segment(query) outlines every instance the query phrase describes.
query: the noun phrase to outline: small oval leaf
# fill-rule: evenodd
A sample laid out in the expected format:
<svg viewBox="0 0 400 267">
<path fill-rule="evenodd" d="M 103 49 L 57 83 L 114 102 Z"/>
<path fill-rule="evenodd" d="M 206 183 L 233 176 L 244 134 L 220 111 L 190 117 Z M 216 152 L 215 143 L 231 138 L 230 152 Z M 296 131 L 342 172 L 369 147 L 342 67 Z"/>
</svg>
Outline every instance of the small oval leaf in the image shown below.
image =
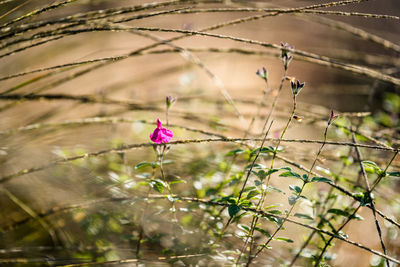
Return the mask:
<svg viewBox="0 0 400 267">
<path fill-rule="evenodd" d="M 294 216 L 302 219 L 314 220 L 312 217 L 306 214 L 299 213 L 295 213 L 297 214 L 294 214 Z"/>
<path fill-rule="evenodd" d="M 325 177 L 313 177 L 311 181 L 312 182 L 323 182 L 328 183 L 332 183 L 334 182 L 330 179 Z"/>
<path fill-rule="evenodd" d="M 228 208 L 228 212 L 230 216 L 231 217 L 235 216 L 241 209 L 241 207 L 237 205 L 230 205 Z"/>
<path fill-rule="evenodd" d="M 275 240 L 280 241 L 288 242 L 289 243 L 293 243 L 294 241 L 288 238 L 282 237 L 277 237 L 279 238 L 275 238 Z"/>
<path fill-rule="evenodd" d="M 400 172 L 398 171 L 394 171 L 396 172 L 388 172 L 387 174 L 390 176 L 400 177 Z"/>
<path fill-rule="evenodd" d="M 285 177 L 293 177 L 300 178 L 302 177 L 298 174 L 292 171 L 288 171 L 283 173 L 282 173 L 278 176 Z"/>
</svg>

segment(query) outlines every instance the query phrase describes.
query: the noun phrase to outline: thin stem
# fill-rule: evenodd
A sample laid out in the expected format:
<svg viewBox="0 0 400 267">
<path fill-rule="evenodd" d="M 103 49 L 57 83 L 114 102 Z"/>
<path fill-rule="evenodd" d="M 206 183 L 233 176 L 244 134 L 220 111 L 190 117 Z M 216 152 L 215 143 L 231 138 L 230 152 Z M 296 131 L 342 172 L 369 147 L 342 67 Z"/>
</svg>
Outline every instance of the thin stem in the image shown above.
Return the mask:
<svg viewBox="0 0 400 267">
<path fill-rule="evenodd" d="M 329 206 L 327 204 L 330 196 L 334 189 L 335 188 L 331 187 L 324 200 L 323 200 L 321 205 L 323 208 L 321 212 L 317 213 L 322 214 L 319 221 L 317 225 L 317 229 L 318 228 L 322 227 L 323 223 L 324 220 L 327 214 L 325 214 L 326 211 L 333 207 L 335 201 L 332 201 Z M 302 252 L 308 245 L 311 241 L 316 232 L 317 231 L 312 231 L 312 232 L 296 254 L 291 261 L 288 267 L 292 267 L 296 261 L 300 256 Z M 343 171 L 346 165 L 342 162 L 342 168 L 339 173 L 335 179 L 335 184 Z M 348 154 L 352 153 L 351 152 L 351 149 L 350 149 Z"/>
<path fill-rule="evenodd" d="M 169 193 L 170 199 L 167 195 L 167 199 L 171 202 L 171 209 L 173 218 L 172 223 L 173 221 L 173 226 L 174 230 L 174 232 L 178 224 L 178 220 L 176 214 L 176 209 L 175 202 L 176 200 L 172 198 L 173 194 L 170 185 L 170 184 L 166 179 L 163 168 L 163 162 L 164 154 L 167 149 L 167 145 L 163 144 L 161 153 L 158 154 L 159 158 L 159 161 L 161 176 Z M 157 147 L 160 148 L 160 146 Z"/>
<path fill-rule="evenodd" d="M 285 220 L 280 223 L 278 227 L 274 232 L 262 246 L 258 250 L 253 257 L 253 255 L 250 255 L 249 257 L 246 266 L 249 266 L 254 258 L 255 258 L 262 252 L 264 248 L 268 246 L 268 245 L 273 239 L 276 235 L 282 228 L 286 220 L 291 214 L 295 206 L 295 204 L 293 204 L 285 216 Z M 301 195 L 306 184 L 304 182 L 299 193 L 298 194 L 299 197 Z"/>
<path fill-rule="evenodd" d="M 247 183 L 253 168 L 255 163 L 259 156 L 261 152 L 265 142 L 268 134 L 270 130 L 273 123 L 273 121 L 272 120 L 268 128 L 268 129 L 265 134 L 264 139 L 263 139 L 259 149 L 247 173 L 246 178 L 244 182 L 241 190 L 238 197 L 238 201 L 240 201 L 242 195 L 245 189 L 245 187 Z"/>
<path fill-rule="evenodd" d="M 371 189 L 366 172 L 363 164 L 362 163 L 362 158 L 360 150 L 357 146 L 355 149 L 362 173 L 362 177 L 364 178 L 365 185 L 366 183 L 368 197 L 372 198 L 371 195 Z M 375 223 L 380 241 L 382 249 L 385 255 L 387 254 L 385 245 L 382 237 L 382 233 L 381 228 L 377 219 L 374 202 L 373 199 L 370 203 L 371 209 L 372 207 L 372 212 L 374 217 Z M 352 141 L 357 144 L 356 140 L 355 135 L 356 134 L 352 133 Z M 389 261 L 387 259 L 386 262 L 387 267 L 390 267 Z M 392 161 L 391 159 L 390 164 Z"/>
<path fill-rule="evenodd" d="M 388 169 L 388 168 L 394 160 L 398 154 L 398 151 L 396 151 L 393 155 L 393 156 L 390 161 L 387 165 L 386 167 L 381 174 L 379 174 L 377 178 L 374 182 L 371 188 L 371 193 L 379 183 L 380 182 L 382 178 L 384 178 Z"/>
<path fill-rule="evenodd" d="M 241 190 L 238 197 L 238 203 L 241 199 L 241 197 L 245 189 L 245 187 L 251 174 L 253 168 L 255 163 L 259 156 L 266 140 L 270 130 L 273 123 L 273 121 L 272 120 L 268 129 L 265 134 L 264 139 L 263 139 L 258 151 L 256 155 L 251 164 L 251 166 L 247 172 L 247 174 Z M 219 243 L 219 242 L 223 235 L 226 230 L 232 221 L 234 217 L 230 217 L 225 225 L 221 231 L 219 235 L 217 240 L 213 243 L 215 244 Z M 233 164 L 235 159 L 234 157 L 231 163 L 231 167 Z"/>
<path fill-rule="evenodd" d="M 244 138 L 246 138 L 251 131 L 252 128 L 254 123 L 259 116 L 261 111 L 262 107 L 264 107 L 266 98 L 268 91 L 269 88 L 268 83 L 268 79 L 266 79 L 265 84 L 266 82 L 265 88 L 263 92 L 263 94 L 257 108 L 256 114 L 252 117 L 251 121 L 245 133 Z M 266 121 L 264 126 L 261 132 L 261 136 L 264 132 L 266 127 L 267 121 Z"/>
<path fill-rule="evenodd" d="M 281 80 L 278 90 L 277 89 L 276 94 L 271 106 L 271 109 L 269 111 L 261 132 L 261 134 L 263 133 L 270 118 L 275 108 L 275 106 L 277 102 L 280 95 L 281 89 L 282 91 L 283 84 L 286 78 L 287 70 L 286 68 L 285 70 Z"/>
<path fill-rule="evenodd" d="M 327 132 L 330 125 L 330 120 L 329 120 L 324 132 L 324 140 L 318 151 L 316 156 L 312 164 L 312 165 L 307 174 L 307 178 L 308 180 L 318 159 L 326 143 L 327 137 Z M 282 228 L 284 224 L 284 220 L 275 231 L 269 238 L 265 243 L 257 252 L 254 256 L 255 257 L 249 257 L 247 265 L 248 267 L 251 262 L 253 258 L 257 257 L 257 255 L 263 251 L 263 250 L 275 236 Z M 291 214 L 295 206 L 296 202 L 295 201 L 288 212 L 285 217 L 287 219 Z M 298 192 L 297 196 L 301 196 L 302 193 L 306 184 L 307 184 L 307 181 L 304 181 L 299 193 Z M 294 101 L 295 103 L 295 98 Z"/>
<path fill-rule="evenodd" d="M 314 266 L 314 267 L 318 267 L 321 260 L 325 252 L 330 245 L 332 241 L 335 238 L 331 237 L 326 243 L 315 263 Z M 357 208 L 354 211 L 346 220 L 335 232 L 338 233 L 354 218 L 361 206 L 360 203 Z"/>
<path fill-rule="evenodd" d="M 255 216 L 254 216 L 252 220 L 250 229 L 249 233 L 250 233 L 247 237 L 244 243 L 244 245 L 239 255 L 238 255 L 236 263 L 238 264 L 240 260 L 242 255 L 245 251 L 250 241 L 249 257 L 250 259 L 254 240 L 253 237 L 255 229 L 255 227 L 258 221 L 259 217 Z M 296 98 L 294 95 L 293 100 L 293 109 L 284 129 L 281 134 L 280 139 L 282 139 L 291 122 L 296 109 Z M 259 210 L 262 206 L 265 200 L 267 189 L 263 190 L 262 191 L 261 198 L 257 204 L 256 209 Z M 274 163 L 274 161 L 276 157 L 278 148 L 280 144 L 280 141 L 278 141 L 275 147 L 271 163 L 270 169 L 273 169 Z M 271 175 L 270 173 L 267 178 L 266 187 L 268 187 Z"/>
</svg>

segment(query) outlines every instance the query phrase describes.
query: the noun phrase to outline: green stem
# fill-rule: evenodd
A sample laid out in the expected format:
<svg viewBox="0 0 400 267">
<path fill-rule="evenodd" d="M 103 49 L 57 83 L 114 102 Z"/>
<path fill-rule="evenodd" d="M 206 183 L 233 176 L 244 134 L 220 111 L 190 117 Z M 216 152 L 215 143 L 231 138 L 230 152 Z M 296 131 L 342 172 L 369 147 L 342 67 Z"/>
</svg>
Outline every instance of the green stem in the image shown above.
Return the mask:
<svg viewBox="0 0 400 267">
<path fill-rule="evenodd" d="M 327 216 L 326 211 L 333 207 L 336 201 L 336 199 L 335 199 L 328 205 L 329 196 L 330 196 L 334 189 L 335 188 L 331 187 L 325 198 L 322 202 L 322 210 L 316 214 L 322 214 L 319 221 L 317 225 L 317 229 L 318 228 L 322 227 L 324 222 L 323 222 L 326 216 Z M 308 237 L 299 250 L 293 258 L 288 266 L 288 267 L 292 267 L 296 261 L 300 256 L 302 252 L 308 245 L 317 231 L 312 231 L 312 232 Z M 337 177 L 336 177 L 334 182 L 336 183 L 339 177 L 343 171 L 346 165 L 344 164 L 343 164 L 341 169 Z M 351 148 L 348 154 L 350 155 L 351 151 Z"/>
<path fill-rule="evenodd" d="M 286 221 L 286 220 L 291 214 L 296 204 L 294 202 L 292 206 L 286 215 L 284 220 L 275 231 L 268 239 L 264 244 L 257 252 L 254 256 L 249 255 L 248 259 L 247 266 L 249 266 L 251 262 L 257 255 L 261 253 L 264 249 L 271 241 L 282 228 Z M 328 129 L 330 125 L 329 121 L 326 127 L 325 126 L 324 136 L 324 140 L 316 155 L 313 163 L 312 164 L 310 169 L 307 174 L 307 178 L 308 180 L 314 167 L 325 145 L 327 137 Z M 309 181 L 304 181 L 300 191 L 297 195 L 297 196 L 301 196 L 305 186 L 308 182 Z M 292 116 L 289 121 L 289 123 L 294 114 L 296 106 L 296 98 L 294 98 L 294 106 L 292 114 Z M 282 135 L 287 130 L 288 124 L 287 125 Z M 278 149 L 275 149 L 275 154 L 277 150 Z"/>
<path fill-rule="evenodd" d="M 281 80 L 280 84 L 275 97 L 272 103 L 272 105 L 270 110 L 265 121 L 263 128 L 261 132 L 261 134 L 264 133 L 266 127 L 272 114 L 274 110 L 282 89 L 283 88 L 283 84 L 286 78 L 287 70 L 286 68 L 285 70 Z"/>
<path fill-rule="evenodd" d="M 144 233 L 143 227 L 144 223 L 145 212 L 147 209 L 148 205 L 148 201 L 146 201 L 145 205 L 142 211 L 141 222 L 139 236 L 136 248 L 136 258 L 139 259 L 140 259 L 140 248 Z M 147 200 L 149 197 L 149 196 L 151 188 L 149 187 L 146 198 Z M 155 174 L 153 170 L 153 178 Z"/>
<path fill-rule="evenodd" d="M 251 226 L 249 234 L 245 241 L 245 243 L 237 259 L 236 263 L 238 264 L 242 255 L 247 247 L 250 240 L 251 238 L 250 246 L 249 255 L 249 259 L 250 257 L 253 245 L 254 239 L 252 238 L 254 234 L 255 226 L 257 224 L 259 217 L 255 216 L 254 216 L 251 223 Z M 291 122 L 296 109 L 296 98 L 294 95 L 293 100 L 293 108 L 291 114 L 283 131 L 280 137 L 274 150 L 274 153 L 272 158 L 271 165 L 270 169 L 272 169 L 274 165 L 274 161 L 276 157 L 277 150 L 280 144 L 280 142 L 287 130 Z M 258 211 L 263 204 L 265 200 L 267 189 L 266 189 L 262 191 L 262 193 L 261 197 L 256 207 Z M 266 188 L 268 185 L 270 180 L 271 174 L 269 174 L 267 179 Z"/>
<path fill-rule="evenodd" d="M 245 133 L 244 138 L 246 138 L 251 131 L 253 125 L 257 118 L 259 117 L 262 107 L 264 107 L 267 93 L 268 91 L 268 78 L 266 81 L 266 86 L 264 91 L 263 92 L 262 98 L 258 106 L 256 114 L 253 116 L 251 121 L 246 132 Z M 268 120 L 266 120 L 262 130 L 261 135 L 264 133 Z M 274 106 L 274 104 L 273 102 L 271 109 L 270 113 L 271 113 Z M 269 117 L 268 118 L 269 120 Z"/>
</svg>

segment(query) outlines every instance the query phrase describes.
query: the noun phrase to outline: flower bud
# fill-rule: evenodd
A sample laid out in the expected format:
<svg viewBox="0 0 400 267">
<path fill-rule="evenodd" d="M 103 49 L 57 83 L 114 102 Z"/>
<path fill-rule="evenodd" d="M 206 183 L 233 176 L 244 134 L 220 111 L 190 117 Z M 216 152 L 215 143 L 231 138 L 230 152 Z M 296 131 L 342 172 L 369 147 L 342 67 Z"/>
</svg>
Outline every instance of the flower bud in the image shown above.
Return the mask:
<svg viewBox="0 0 400 267">
<path fill-rule="evenodd" d="M 177 100 L 177 98 L 169 95 L 167 96 L 166 97 L 166 104 L 168 110 Z"/>
</svg>

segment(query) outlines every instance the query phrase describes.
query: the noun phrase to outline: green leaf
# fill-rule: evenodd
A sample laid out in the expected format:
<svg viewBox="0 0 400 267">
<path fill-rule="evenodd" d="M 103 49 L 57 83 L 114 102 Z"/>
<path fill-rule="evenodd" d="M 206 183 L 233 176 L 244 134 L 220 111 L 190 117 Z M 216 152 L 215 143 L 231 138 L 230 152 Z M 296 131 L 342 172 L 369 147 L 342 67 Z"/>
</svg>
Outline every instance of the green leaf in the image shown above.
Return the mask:
<svg viewBox="0 0 400 267">
<path fill-rule="evenodd" d="M 231 204 L 233 205 L 229 205 L 228 210 L 228 214 L 229 212 L 230 217 L 232 217 L 236 214 L 241 210 L 241 207 L 237 205 Z"/>
<path fill-rule="evenodd" d="M 312 217 L 306 214 L 299 213 L 295 213 L 294 216 L 302 219 L 314 220 Z"/>
<path fill-rule="evenodd" d="M 293 205 L 298 201 L 299 197 L 300 196 L 292 195 L 288 197 L 288 201 L 290 205 Z"/>
<path fill-rule="evenodd" d="M 248 186 L 250 187 L 245 187 L 244 192 L 248 192 L 249 191 L 254 190 L 257 188 L 254 186 Z"/>
<path fill-rule="evenodd" d="M 260 194 L 260 191 L 256 190 L 253 190 L 251 191 L 247 194 L 246 199 L 250 199 Z"/>
<path fill-rule="evenodd" d="M 154 168 L 158 165 L 157 163 L 149 162 L 144 162 L 137 164 L 135 167 L 135 169 L 141 169 L 146 167 L 150 167 Z"/>
<path fill-rule="evenodd" d="M 270 237 L 271 237 L 270 233 L 267 231 L 258 227 L 255 227 L 254 229 L 264 235 L 269 238 Z"/>
<path fill-rule="evenodd" d="M 361 206 L 365 206 L 369 204 L 373 201 L 373 193 L 369 194 L 366 192 L 360 192 L 356 193 L 353 193 L 354 198 L 359 201 L 360 201 Z"/>
<path fill-rule="evenodd" d="M 283 213 L 279 210 L 270 210 L 266 212 L 277 215 L 279 215 Z"/>
<path fill-rule="evenodd" d="M 333 208 L 331 209 L 330 210 L 329 208 L 328 213 L 332 213 L 337 215 L 346 216 L 344 217 L 349 217 L 350 215 L 349 213 L 343 210 Z"/>
<path fill-rule="evenodd" d="M 233 197 L 229 197 L 228 196 L 227 201 L 232 204 L 236 204 L 237 202 L 237 198 Z"/>
<path fill-rule="evenodd" d="M 282 173 L 278 176 L 285 177 L 292 177 L 301 178 L 301 176 L 299 174 L 292 171 L 288 171 L 283 173 Z"/>
<path fill-rule="evenodd" d="M 400 172 L 398 171 L 394 171 L 396 172 L 388 172 L 387 174 L 390 176 L 400 177 Z"/>
<path fill-rule="evenodd" d="M 302 176 L 302 180 L 306 183 L 308 183 L 309 182 L 309 178 L 307 174 L 303 174 Z"/>
<path fill-rule="evenodd" d="M 278 205 L 270 205 L 266 207 L 264 207 L 264 211 L 265 210 L 278 207 Z"/>
<path fill-rule="evenodd" d="M 264 185 L 264 183 L 263 182 L 259 180 L 255 180 L 254 182 L 256 186 Z"/>
<path fill-rule="evenodd" d="M 259 172 L 252 171 L 252 173 L 256 175 L 256 176 L 260 178 L 260 180 L 263 180 L 268 176 L 280 170 L 278 169 L 267 169 L 267 171 L 263 170 L 257 171 Z"/>
<path fill-rule="evenodd" d="M 263 169 L 267 168 L 265 166 L 261 164 L 255 163 L 254 165 L 250 164 L 246 166 L 246 169 L 250 169 L 252 166 L 252 169 Z"/>
<path fill-rule="evenodd" d="M 279 238 L 275 238 L 275 240 L 280 241 L 288 242 L 289 243 L 293 243 L 294 241 L 288 238 L 282 237 L 277 237 Z"/>
<path fill-rule="evenodd" d="M 257 154 L 260 151 L 260 155 L 262 154 L 266 154 L 273 153 L 275 150 L 275 148 L 271 146 L 267 146 L 269 147 L 263 147 L 262 146 L 261 151 L 260 150 L 260 148 L 254 149 L 251 153 L 252 156 Z M 278 150 L 279 152 L 279 149 Z"/>
<path fill-rule="evenodd" d="M 242 224 L 239 224 L 238 227 L 243 230 L 246 231 L 247 234 L 250 230 L 251 229 L 247 226 Z"/>
<path fill-rule="evenodd" d="M 262 217 L 267 219 L 272 222 L 275 222 L 276 223 L 278 227 L 282 224 L 284 220 L 282 218 L 278 218 L 272 215 L 264 214 L 263 213 Z"/>
<path fill-rule="evenodd" d="M 362 163 L 366 171 L 372 173 L 376 173 L 381 172 L 381 170 L 377 164 L 371 161 L 362 161 Z"/>
<path fill-rule="evenodd" d="M 235 149 L 230 151 L 226 154 L 224 155 L 227 156 L 238 155 L 243 153 L 246 152 L 242 149 L 238 148 L 239 149 Z"/>
<path fill-rule="evenodd" d="M 337 209 L 330 209 L 329 208 L 328 213 L 332 213 L 338 215 L 339 215 L 353 219 L 359 220 L 363 220 L 363 217 L 360 216 L 356 214 L 352 216 L 353 215 L 348 212 L 343 210 Z"/>
<path fill-rule="evenodd" d="M 271 175 L 271 174 L 276 172 L 280 170 L 278 169 L 268 169 L 267 174 L 267 175 Z"/>
<path fill-rule="evenodd" d="M 307 197 L 303 195 L 300 195 L 297 197 L 308 200 L 308 198 Z"/>
<path fill-rule="evenodd" d="M 313 177 L 311 181 L 312 182 L 322 182 L 329 183 L 333 183 L 333 181 L 331 179 L 323 177 Z"/>
<path fill-rule="evenodd" d="M 289 189 L 298 194 L 302 191 L 300 187 L 299 186 L 289 185 Z"/>
<path fill-rule="evenodd" d="M 245 199 L 241 199 L 239 203 L 237 204 L 241 207 L 250 207 L 252 204 L 249 200 Z"/>
<path fill-rule="evenodd" d="M 165 185 L 163 181 L 159 180 L 152 180 L 154 179 L 150 180 L 150 184 L 153 189 L 160 193 L 162 193 L 164 191 Z"/>
<path fill-rule="evenodd" d="M 135 169 L 141 169 L 146 167 L 150 167 L 155 168 L 159 166 L 161 164 L 158 162 L 144 162 L 137 164 L 135 167 Z M 175 161 L 170 160 L 166 160 L 162 162 L 163 165 L 167 165 L 172 163 Z"/>
<path fill-rule="evenodd" d="M 373 168 L 380 169 L 378 165 L 374 162 L 370 161 L 362 161 L 362 164 Z"/>
<path fill-rule="evenodd" d="M 247 214 L 247 212 L 243 212 L 241 213 L 237 215 L 236 215 L 232 221 L 232 223 L 239 222 L 240 219 Z"/>
<path fill-rule="evenodd" d="M 263 170 L 259 170 L 258 172 L 254 171 L 251 172 L 255 175 L 262 181 L 267 177 L 267 172 L 266 172 Z"/>
</svg>

